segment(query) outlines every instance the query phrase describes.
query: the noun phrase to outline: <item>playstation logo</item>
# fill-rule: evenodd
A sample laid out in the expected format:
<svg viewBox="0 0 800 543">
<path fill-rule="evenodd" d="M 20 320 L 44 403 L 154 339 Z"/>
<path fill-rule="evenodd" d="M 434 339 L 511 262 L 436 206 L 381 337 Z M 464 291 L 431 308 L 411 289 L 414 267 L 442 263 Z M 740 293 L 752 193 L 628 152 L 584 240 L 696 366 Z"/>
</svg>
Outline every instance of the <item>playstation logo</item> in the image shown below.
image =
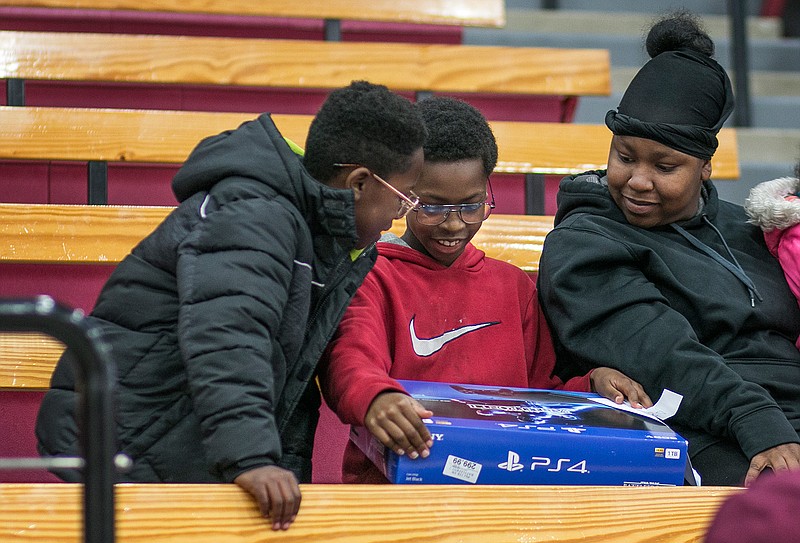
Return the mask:
<svg viewBox="0 0 800 543">
<path fill-rule="evenodd" d="M 499 464 L 498 466 L 499 468 L 507 471 L 512 472 L 518 471 L 523 469 L 523 464 L 519 463 L 519 456 L 516 452 L 512 451 L 508 451 L 507 461 Z"/>
</svg>

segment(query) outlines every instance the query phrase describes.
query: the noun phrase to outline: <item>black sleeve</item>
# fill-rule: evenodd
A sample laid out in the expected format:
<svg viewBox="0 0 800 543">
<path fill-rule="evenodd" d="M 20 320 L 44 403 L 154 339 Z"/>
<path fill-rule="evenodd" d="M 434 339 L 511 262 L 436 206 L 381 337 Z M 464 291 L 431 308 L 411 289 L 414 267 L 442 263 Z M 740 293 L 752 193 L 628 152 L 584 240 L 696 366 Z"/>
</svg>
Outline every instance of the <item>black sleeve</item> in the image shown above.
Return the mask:
<svg viewBox="0 0 800 543">
<path fill-rule="evenodd" d="M 298 232 L 303 230 L 296 217 L 276 202 L 257 197 L 225 204 L 202 220 L 181 246 L 177 273 L 180 298 L 179 339 L 195 411 L 200 421 L 207 456 L 214 470 L 228 481 L 247 469 L 278 463 L 281 456 L 281 446 L 274 411 L 280 390 L 279 380 L 285 373 L 285 367 L 273 367 L 284 362 L 276 341 L 276 332 L 286 309 L 289 286 L 295 274 L 295 254 Z"/>
<path fill-rule="evenodd" d="M 624 243 L 588 229 L 574 228 L 556 228 L 546 237 L 539 269 L 539 290 L 544 309 L 560 349 L 560 363 L 578 362 L 586 367 L 609 366 L 619 370 L 641 383 L 652 398 L 657 399 L 665 388 L 683 395 L 683 401 L 674 421 L 716 436 L 728 436 L 737 439 L 748 457 L 779 444 L 798 441 L 797 434 L 767 391 L 758 385 L 744 380 L 728 366 L 720 355 L 700 343 L 690 324 L 678 311 L 674 310 L 645 272 L 646 267 Z"/>
</svg>

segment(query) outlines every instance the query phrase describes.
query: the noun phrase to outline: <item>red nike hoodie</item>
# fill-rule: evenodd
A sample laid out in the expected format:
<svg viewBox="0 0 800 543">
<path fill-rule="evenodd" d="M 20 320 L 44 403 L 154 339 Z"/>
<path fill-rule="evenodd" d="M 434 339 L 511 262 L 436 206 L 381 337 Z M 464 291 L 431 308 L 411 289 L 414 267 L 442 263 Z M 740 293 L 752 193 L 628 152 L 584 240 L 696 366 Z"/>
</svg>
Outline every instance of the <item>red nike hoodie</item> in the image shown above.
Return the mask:
<svg viewBox="0 0 800 543">
<path fill-rule="evenodd" d="M 320 381 L 326 402 L 345 424 L 362 425 L 368 408 L 378 394 L 385 391 L 406 392 L 395 379 L 401 379 L 583 391 L 591 390 L 588 375 L 563 382 L 553 374 L 555 356 L 549 330 L 539 306 L 535 284 L 527 274 L 513 265 L 489 258 L 470 243 L 449 268 L 405 244 L 380 242 L 377 262 L 352 300 L 329 347 L 320 371 Z M 343 463 L 343 483 L 374 483 L 387 481 L 353 443 L 348 442 Z"/>
</svg>

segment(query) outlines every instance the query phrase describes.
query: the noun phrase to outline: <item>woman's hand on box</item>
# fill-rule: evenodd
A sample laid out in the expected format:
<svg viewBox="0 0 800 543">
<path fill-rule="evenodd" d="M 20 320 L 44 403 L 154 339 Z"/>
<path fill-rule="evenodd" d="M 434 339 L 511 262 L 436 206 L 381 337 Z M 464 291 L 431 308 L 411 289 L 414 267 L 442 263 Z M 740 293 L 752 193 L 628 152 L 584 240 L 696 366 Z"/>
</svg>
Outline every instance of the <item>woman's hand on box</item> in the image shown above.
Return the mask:
<svg viewBox="0 0 800 543">
<path fill-rule="evenodd" d="M 632 407 L 638 408 L 642 407 L 647 408 L 653 405 L 652 401 L 644 390 L 641 384 L 617 370 L 607 367 L 598 367 L 591 372 L 590 379 L 593 391 L 617 403 L 621 403 L 627 399 Z"/>
</svg>

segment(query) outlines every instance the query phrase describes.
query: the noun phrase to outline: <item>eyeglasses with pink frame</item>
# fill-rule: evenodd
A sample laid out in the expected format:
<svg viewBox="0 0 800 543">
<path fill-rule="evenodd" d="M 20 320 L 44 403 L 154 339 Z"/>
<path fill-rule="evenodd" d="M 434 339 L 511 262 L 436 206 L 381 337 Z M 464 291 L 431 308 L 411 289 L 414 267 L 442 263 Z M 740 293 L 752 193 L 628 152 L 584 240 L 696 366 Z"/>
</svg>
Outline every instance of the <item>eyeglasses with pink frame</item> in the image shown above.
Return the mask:
<svg viewBox="0 0 800 543">
<path fill-rule="evenodd" d="M 381 183 L 398 197 L 400 201 L 400 207 L 394 219 L 403 219 L 412 209 L 416 208 L 419 203 L 419 197 L 410 190 L 410 196 L 407 196 L 398 190 L 385 180 L 361 164 L 353 163 L 334 163 L 333 166 L 338 167 L 365 167 L 371 176 Z"/>
</svg>

